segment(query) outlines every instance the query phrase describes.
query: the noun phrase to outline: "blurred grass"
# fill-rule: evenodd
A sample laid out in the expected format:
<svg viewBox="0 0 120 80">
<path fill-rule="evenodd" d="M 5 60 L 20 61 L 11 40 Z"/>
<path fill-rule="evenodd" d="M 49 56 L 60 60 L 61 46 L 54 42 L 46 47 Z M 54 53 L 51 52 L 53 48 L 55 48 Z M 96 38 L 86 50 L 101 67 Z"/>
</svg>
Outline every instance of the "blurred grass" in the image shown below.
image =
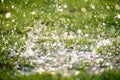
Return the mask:
<svg viewBox="0 0 120 80">
<path fill-rule="evenodd" d="M 79 75 L 64 76 L 63 75 L 59 73 L 53 74 L 51 74 L 47 72 L 41 74 L 37 74 L 36 72 L 36 74 L 24 75 L 19 75 L 21 74 L 15 75 L 14 72 L 9 71 L 11 72 L 5 71 L 1 72 L 0 75 L 0 79 L 3 80 L 9 80 L 7 79 L 12 80 L 119 80 L 120 78 L 119 74 L 120 76 L 120 70 L 115 71 L 117 70 L 107 70 L 109 71 L 105 71 L 100 74 L 93 74 L 91 75 L 84 71 L 81 71 Z"/>
<path fill-rule="evenodd" d="M 22 76 L 12 77 L 11 73 L 7 72 L 3 72 L 2 70 L 14 70 L 15 63 L 18 59 L 19 55 L 10 57 L 9 56 L 12 48 L 15 52 L 20 54 L 24 50 L 24 46 L 25 42 L 27 39 L 27 34 L 34 26 L 37 22 L 41 22 L 42 24 L 47 26 L 47 29 L 43 30 L 42 32 L 43 36 L 47 32 L 49 32 L 49 38 L 52 38 L 50 37 L 55 31 L 55 34 L 59 35 L 60 39 L 60 41 L 64 43 L 65 44 L 65 48 L 72 48 L 72 50 L 75 46 L 76 48 L 81 50 L 83 48 L 77 46 L 81 45 L 80 46 L 88 45 L 88 48 L 84 50 L 91 50 L 89 46 L 92 45 L 96 45 L 97 41 L 93 41 L 96 40 L 109 39 L 113 42 L 112 46 L 103 46 L 97 49 L 98 53 L 100 53 L 105 54 L 110 52 L 114 55 L 119 55 L 120 51 L 119 49 L 120 45 L 120 40 L 119 42 L 120 36 L 120 19 L 114 17 L 118 14 L 120 14 L 120 10 L 117 10 L 115 7 L 116 4 L 120 6 L 120 1 L 118 0 L 103 0 L 105 1 L 97 0 L 75 0 L 77 1 L 71 0 L 19 0 L 5 0 L 4 3 L 0 2 L 0 77 L 2 80 L 6 80 L 11 78 L 11 80 L 19 79 L 20 80 L 27 80 L 25 79 L 31 80 L 36 79 L 36 80 L 40 79 L 47 80 L 71 80 L 80 79 L 78 76 L 74 76 L 69 78 L 59 77 L 61 75 L 53 75 L 49 74 L 49 73 L 26 76 Z M 119 72 L 112 70 L 114 71 L 106 72 L 102 73 L 102 78 L 99 79 L 99 76 L 97 75 L 91 77 L 90 75 L 86 76 L 85 77 L 83 73 L 81 79 L 81 80 L 118 80 L 119 78 Z M 65 32 L 69 33 L 67 34 L 72 34 L 76 36 L 80 35 L 83 36 L 79 38 L 77 37 L 73 39 L 65 39 L 65 41 L 62 34 Z M 58 5 L 59 6 L 63 9 L 65 4 L 69 7 L 65 8 L 63 12 L 59 12 L 57 9 Z M 45 40 L 41 39 L 37 42 L 41 43 L 49 41 L 49 43 L 51 39 L 47 39 Z M 11 14 L 10 19 L 5 17 L 8 12 L 12 13 Z M 91 4 L 95 6 L 95 9 L 92 9 L 90 6 Z M 51 43 L 53 43 L 57 40 L 52 39 Z M 43 45 L 43 52 L 47 51 L 46 50 Z M 81 29 L 81 33 L 76 32 Z M 35 15 L 32 15 L 32 12 L 35 12 Z M 17 45 L 14 49 L 15 43 L 17 43 Z M 88 34 L 87 38 L 84 34 Z M 23 64 L 21 60 L 21 65 L 25 65 Z M 6 76 L 1 73 L 7 74 Z M 106 7 L 110 8 L 111 9 L 107 9 Z M 105 23 L 105 25 L 102 24 Z M 11 7 L 13 6 L 14 8 Z"/>
</svg>

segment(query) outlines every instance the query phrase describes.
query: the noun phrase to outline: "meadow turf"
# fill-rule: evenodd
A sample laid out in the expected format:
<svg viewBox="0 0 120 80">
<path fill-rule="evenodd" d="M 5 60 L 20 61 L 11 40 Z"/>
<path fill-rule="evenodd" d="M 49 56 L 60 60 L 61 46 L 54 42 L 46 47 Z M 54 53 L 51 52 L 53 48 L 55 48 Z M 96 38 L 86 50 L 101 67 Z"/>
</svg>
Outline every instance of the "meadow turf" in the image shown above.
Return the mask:
<svg viewBox="0 0 120 80">
<path fill-rule="evenodd" d="M 4 0 L 0 2 L 0 80 L 119 80 L 120 78 L 120 42 L 120 0 Z M 72 70 L 79 71 L 79 74 L 73 72 L 71 76 L 65 76 L 60 72 L 55 73 L 57 74 L 52 74 L 48 71 L 42 73 L 24 74 L 18 73 L 21 71 L 27 71 L 22 68 L 27 67 L 28 72 L 35 68 L 35 66 L 39 66 L 39 65 L 31 63 L 31 56 L 27 57 L 30 53 L 26 50 L 31 47 L 33 52 L 37 50 L 40 55 L 47 55 L 48 51 L 56 53 L 60 50 L 73 50 L 85 52 L 94 52 L 98 55 L 102 55 L 102 59 L 98 63 L 96 62 L 92 64 L 88 60 L 83 59 L 83 61 L 79 60 L 80 65 L 73 64 Z M 100 68 L 104 68 L 105 69 L 99 73 L 95 71 L 90 73 L 87 68 L 95 65 L 99 64 Z M 35 46 L 30 46 L 35 42 Z"/>
</svg>

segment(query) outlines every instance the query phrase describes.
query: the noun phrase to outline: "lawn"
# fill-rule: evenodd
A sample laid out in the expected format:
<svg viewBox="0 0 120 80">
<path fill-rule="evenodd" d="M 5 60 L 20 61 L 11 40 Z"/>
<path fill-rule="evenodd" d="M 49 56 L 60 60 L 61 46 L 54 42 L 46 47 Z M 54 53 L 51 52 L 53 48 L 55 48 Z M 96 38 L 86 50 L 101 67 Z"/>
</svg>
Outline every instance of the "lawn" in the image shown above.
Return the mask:
<svg viewBox="0 0 120 80">
<path fill-rule="evenodd" d="M 104 1 L 98 0 L 19 0 L 1 0 L 0 3 L 0 79 L 3 80 L 43 80 L 119 80 L 120 78 L 120 38 L 120 0 L 102 0 Z"/>
</svg>

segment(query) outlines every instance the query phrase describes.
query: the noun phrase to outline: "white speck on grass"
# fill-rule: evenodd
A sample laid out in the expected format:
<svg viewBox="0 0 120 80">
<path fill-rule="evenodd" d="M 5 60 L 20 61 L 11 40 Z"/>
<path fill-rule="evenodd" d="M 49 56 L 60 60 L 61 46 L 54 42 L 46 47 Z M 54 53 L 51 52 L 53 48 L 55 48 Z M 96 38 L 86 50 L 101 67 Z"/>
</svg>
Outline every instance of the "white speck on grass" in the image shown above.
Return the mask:
<svg viewBox="0 0 120 80">
<path fill-rule="evenodd" d="M 100 58 L 96 60 L 96 64 L 97 63 L 103 62 L 103 58 Z"/>
<path fill-rule="evenodd" d="M 14 8 L 14 5 L 12 5 L 11 8 Z"/>
<path fill-rule="evenodd" d="M 5 16 L 7 17 L 5 18 L 10 18 L 11 14 L 10 12 L 7 12 Z"/>
<path fill-rule="evenodd" d="M 111 6 L 106 6 L 106 10 L 107 8 L 109 11 L 110 7 Z"/>
<path fill-rule="evenodd" d="M 102 40 L 97 43 L 97 48 L 101 47 L 102 46 L 112 45 L 111 41 L 108 39 L 104 40 Z"/>
<path fill-rule="evenodd" d="M 110 63 L 108 62 L 105 63 L 106 66 L 110 66 Z"/>
<path fill-rule="evenodd" d="M 80 74 L 80 71 L 75 71 L 75 74 L 76 76 Z"/>
<path fill-rule="evenodd" d="M 63 12 L 63 8 L 60 6 L 59 5 L 57 9 L 59 12 Z"/>
<path fill-rule="evenodd" d="M 85 34 L 85 37 L 88 37 L 89 35 L 90 34 Z"/>
<path fill-rule="evenodd" d="M 89 6 L 93 9 L 95 9 L 95 6 L 92 4 Z"/>
<path fill-rule="evenodd" d="M 59 38 L 58 35 L 54 34 L 52 36 L 53 39 L 58 39 Z"/>
<path fill-rule="evenodd" d="M 103 26 L 105 26 L 105 23 L 102 23 Z"/>
<path fill-rule="evenodd" d="M 64 6 L 64 8 L 67 8 L 68 7 L 66 3 Z"/>
<path fill-rule="evenodd" d="M 82 33 L 81 29 L 79 29 L 78 28 L 77 33 L 81 35 Z"/>
<path fill-rule="evenodd" d="M 23 14 L 23 18 L 24 17 L 27 15 Z"/>
<path fill-rule="evenodd" d="M 115 8 L 116 10 L 120 10 L 120 6 L 117 4 L 115 4 Z"/>
<path fill-rule="evenodd" d="M 120 18 L 120 14 L 117 14 L 117 16 L 116 16 L 119 20 Z"/>
<path fill-rule="evenodd" d="M 13 20 L 12 18 L 12 22 L 15 22 L 14 18 Z"/>
<path fill-rule="evenodd" d="M 86 12 L 86 8 L 82 7 L 84 8 L 81 8 L 82 13 L 83 12 Z"/>
<path fill-rule="evenodd" d="M 34 11 L 32 11 L 31 14 L 34 15 L 37 13 Z"/>
</svg>

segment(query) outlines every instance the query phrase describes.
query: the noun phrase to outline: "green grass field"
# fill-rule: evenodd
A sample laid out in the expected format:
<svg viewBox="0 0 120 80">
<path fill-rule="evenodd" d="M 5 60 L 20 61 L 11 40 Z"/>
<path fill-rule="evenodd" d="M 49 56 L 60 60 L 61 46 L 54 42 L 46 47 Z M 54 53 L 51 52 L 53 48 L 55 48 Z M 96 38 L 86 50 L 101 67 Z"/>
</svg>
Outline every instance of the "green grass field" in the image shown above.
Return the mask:
<svg viewBox="0 0 120 80">
<path fill-rule="evenodd" d="M 0 80 L 58 80 L 119 80 L 120 78 L 120 38 L 120 0 L 1 0 L 0 3 Z M 53 69 L 52 64 L 56 64 L 58 67 L 55 66 L 55 73 L 50 73 Z M 75 63 L 73 58 L 75 58 L 77 53 L 79 53 L 82 55 L 77 56 L 77 63 Z M 40 62 L 43 55 L 45 58 L 41 64 Z M 42 71 L 37 69 L 42 66 Z M 60 56 L 55 54 L 60 53 Z M 64 68 L 63 65 L 68 66 Z M 67 76 L 63 74 L 66 72 Z M 86 55 L 82 54 L 86 52 Z M 63 66 L 62 70 L 60 66 Z M 55 63 L 53 60 L 55 58 Z M 35 71 L 32 73 L 33 69 Z M 38 62 L 34 61 L 38 60 Z M 93 57 L 98 56 L 100 57 Z M 90 59 L 89 57 L 90 54 Z M 52 57 L 52 61 L 51 60 Z"/>
</svg>

